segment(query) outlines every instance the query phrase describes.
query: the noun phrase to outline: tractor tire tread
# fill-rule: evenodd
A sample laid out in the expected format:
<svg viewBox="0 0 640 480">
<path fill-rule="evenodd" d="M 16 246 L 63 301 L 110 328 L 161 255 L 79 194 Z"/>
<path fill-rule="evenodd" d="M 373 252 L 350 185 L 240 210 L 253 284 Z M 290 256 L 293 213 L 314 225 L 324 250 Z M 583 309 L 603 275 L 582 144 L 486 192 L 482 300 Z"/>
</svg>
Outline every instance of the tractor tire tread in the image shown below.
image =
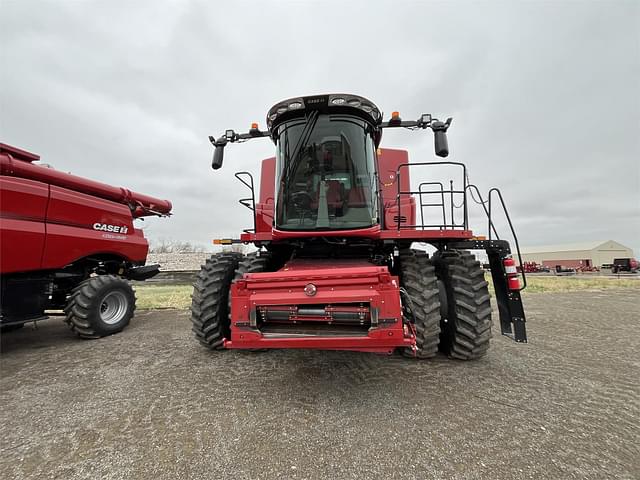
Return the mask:
<svg viewBox="0 0 640 480">
<path fill-rule="evenodd" d="M 414 358 L 425 359 L 434 357 L 437 353 L 440 334 L 440 304 L 435 269 L 425 252 L 415 250 L 401 251 L 400 259 L 401 285 L 409 296 L 416 334 L 416 343 L 415 350 L 411 348 L 405 348 L 401 351 L 405 356 Z"/>
<path fill-rule="evenodd" d="M 122 331 L 129 323 L 134 313 L 136 306 L 136 297 L 133 289 L 127 280 L 116 275 L 98 275 L 84 280 L 73 289 L 63 310 L 65 317 L 64 321 L 68 324 L 69 328 L 81 338 L 86 339 L 96 339 Z M 106 327 L 99 318 L 96 302 L 101 291 L 107 287 L 122 289 L 129 298 L 128 310 L 116 328 Z"/>
<path fill-rule="evenodd" d="M 191 313 L 192 332 L 200 343 L 211 350 L 221 349 L 228 334 L 230 326 L 227 313 L 229 292 L 234 274 L 243 255 L 237 252 L 214 254 L 205 261 L 196 277 L 193 287 Z"/>
<path fill-rule="evenodd" d="M 448 252 L 437 257 L 436 262 L 439 276 L 444 282 L 449 300 L 449 313 L 446 324 L 443 318 L 440 349 L 450 357 L 462 360 L 468 360 L 480 358 L 487 352 L 492 337 L 491 328 L 492 327 L 490 298 L 488 290 L 488 284 L 484 278 L 484 273 L 480 264 L 471 253 L 466 251 L 456 252 Z"/>
</svg>

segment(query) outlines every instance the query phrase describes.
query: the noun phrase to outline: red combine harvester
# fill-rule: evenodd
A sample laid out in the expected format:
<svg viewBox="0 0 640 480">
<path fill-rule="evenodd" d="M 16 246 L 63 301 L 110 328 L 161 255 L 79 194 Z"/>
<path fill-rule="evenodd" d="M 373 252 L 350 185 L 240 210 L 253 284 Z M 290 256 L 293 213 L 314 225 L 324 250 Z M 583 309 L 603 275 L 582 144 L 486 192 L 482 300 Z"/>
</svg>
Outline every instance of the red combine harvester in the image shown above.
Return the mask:
<svg viewBox="0 0 640 480">
<path fill-rule="evenodd" d="M 253 211 L 254 224 L 236 239 L 216 240 L 217 244 L 252 243 L 260 250 L 247 256 L 231 253 L 214 254 L 203 266 L 195 282 L 191 309 L 193 330 L 199 342 L 212 349 L 306 348 L 391 353 L 398 349 L 410 357 L 429 358 L 440 350 L 454 359 L 475 359 L 486 353 L 491 335 L 491 309 L 488 288 L 481 265 L 468 250 L 481 249 L 487 252 L 495 290 L 502 334 L 526 343 L 525 317 L 521 300 L 521 287 L 508 242 L 498 239 L 491 217 L 492 198 L 504 205 L 500 191 L 491 189 L 487 201 L 478 200 L 488 217 L 489 239 L 475 237 L 468 227 L 467 195 L 477 199 L 481 192 L 468 182 L 464 164 L 453 162 L 409 163 L 407 151 L 379 148 L 384 128 L 430 129 L 434 132 L 436 155 L 448 156 L 446 132 L 452 119 L 442 122 L 426 114 L 414 121 L 403 121 L 395 111 L 387 122 L 373 103 L 357 95 L 332 94 L 288 99 L 273 106 L 267 116 L 267 130 L 262 131 L 253 123 L 249 132 L 240 134 L 228 129 L 219 139 L 209 137 L 215 148 L 212 167 L 220 169 L 226 144 L 267 136 L 275 143 L 276 157 L 262 161 L 260 195 L 256 204 L 253 177 L 247 171 L 235 174 L 249 189 L 251 195 L 239 201 Z M 427 181 L 412 189 L 409 170 L 446 167 L 460 171 L 460 187 L 446 189 L 441 182 Z M 411 248 L 413 242 L 427 242 L 437 250 L 433 256 Z M 424 209 L 437 208 L 437 221 L 429 221 Z M 418 206 L 422 223 L 416 223 Z"/>
<path fill-rule="evenodd" d="M 134 227 L 132 219 L 153 215 L 168 215 L 172 207 L 170 202 L 69 174 L 35 163 L 40 156 L 0 143 L 0 280 L 1 284 L 0 321 L 3 331 L 21 327 L 25 322 L 41 320 L 57 314 L 48 310 L 63 310 L 66 322 L 82 338 L 96 338 L 119 332 L 127 326 L 135 310 L 135 295 L 127 280 L 144 280 L 158 273 L 159 265 L 145 265 L 149 245 L 141 230 Z"/>
</svg>

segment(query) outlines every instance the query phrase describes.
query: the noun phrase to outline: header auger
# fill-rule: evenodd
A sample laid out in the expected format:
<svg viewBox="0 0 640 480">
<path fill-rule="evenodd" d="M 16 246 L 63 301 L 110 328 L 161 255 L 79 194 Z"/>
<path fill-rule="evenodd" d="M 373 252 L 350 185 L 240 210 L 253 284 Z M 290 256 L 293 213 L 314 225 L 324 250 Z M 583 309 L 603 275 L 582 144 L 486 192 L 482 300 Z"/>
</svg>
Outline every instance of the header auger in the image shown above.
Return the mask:
<svg viewBox="0 0 640 480">
<path fill-rule="evenodd" d="M 430 358 L 440 350 L 454 359 L 474 359 L 486 354 L 491 336 L 491 304 L 482 266 L 468 250 L 486 250 L 494 284 L 502 334 L 526 343 L 525 318 L 520 295 L 521 288 L 508 242 L 499 238 L 490 216 L 495 198 L 505 207 L 499 190 L 492 188 L 486 201 L 479 201 L 488 217 L 488 239 L 475 236 L 469 228 L 467 197 L 481 192 L 468 182 L 464 164 L 446 161 L 409 163 L 407 151 L 379 148 L 384 128 L 432 129 L 436 156 L 448 157 L 447 131 L 453 119 L 442 121 L 424 113 L 416 120 L 404 121 L 396 111 L 386 122 L 376 104 L 362 97 L 346 93 L 291 98 L 275 105 L 268 111 L 266 131 L 253 124 L 247 134 L 228 130 L 217 139 L 209 137 L 215 149 L 211 167 L 221 169 L 226 145 L 268 136 L 275 144 L 276 156 L 262 161 L 259 198 L 255 193 L 253 175 L 241 171 L 235 174 L 250 191 L 250 196 L 239 201 L 253 212 L 253 225 L 235 239 L 217 240 L 218 244 L 253 243 L 259 250 L 251 254 L 223 253 L 212 256 L 203 267 L 194 286 L 192 310 L 193 331 L 200 342 L 210 348 L 262 349 L 267 348 L 308 348 L 393 353 L 396 349 L 411 357 Z M 460 170 L 459 187 L 430 179 L 412 187 L 410 168 L 435 169 L 446 167 Z M 414 242 L 431 244 L 436 250 L 432 256 L 411 248 Z M 424 210 L 437 208 L 436 218 Z M 514 240 L 516 234 L 504 209 Z M 419 206 L 421 223 L 416 221 Z"/>
</svg>

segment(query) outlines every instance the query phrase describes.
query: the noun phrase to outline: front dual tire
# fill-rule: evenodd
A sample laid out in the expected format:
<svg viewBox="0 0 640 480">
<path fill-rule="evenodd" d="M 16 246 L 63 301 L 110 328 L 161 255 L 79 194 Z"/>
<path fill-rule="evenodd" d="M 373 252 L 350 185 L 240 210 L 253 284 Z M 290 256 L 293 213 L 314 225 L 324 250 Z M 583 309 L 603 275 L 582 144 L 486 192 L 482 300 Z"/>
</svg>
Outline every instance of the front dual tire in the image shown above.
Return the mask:
<svg viewBox="0 0 640 480">
<path fill-rule="evenodd" d="M 413 325 L 416 335 L 416 350 L 406 349 L 402 352 L 407 356 L 419 358 L 432 358 L 439 350 L 451 358 L 462 360 L 478 359 L 487 353 L 491 336 L 491 309 L 489 292 L 480 263 L 468 252 L 453 251 L 439 252 L 430 260 L 424 252 L 412 251 L 400 256 L 400 266 L 401 285 L 408 299 L 402 303 L 406 312 L 405 319 Z"/>
<path fill-rule="evenodd" d="M 262 251 L 260 256 L 254 253 L 245 256 L 238 253 L 224 253 L 212 255 L 201 268 L 195 282 L 192 297 L 191 314 L 192 330 L 199 342 L 206 347 L 212 350 L 223 349 L 225 339 L 229 340 L 231 332 L 231 312 L 230 291 L 233 280 L 241 278 L 246 273 L 253 273 L 266 271 L 269 265 L 270 257 Z"/>
<path fill-rule="evenodd" d="M 416 349 L 403 349 L 404 355 L 421 359 L 433 358 L 439 350 L 451 358 L 463 360 L 477 359 L 486 354 L 491 336 L 491 310 L 488 286 L 479 262 L 470 253 L 451 251 L 438 254 L 430 259 L 423 252 L 409 251 L 400 256 L 400 277 L 404 319 L 411 324 L 416 335 Z M 201 268 L 195 282 L 192 296 L 191 315 L 192 330 L 199 342 L 211 350 L 223 349 L 225 339 L 230 339 L 231 329 L 231 318 L 230 289 L 234 280 L 241 278 L 246 273 L 264 272 L 269 269 L 270 256 L 251 254 L 246 256 L 236 253 L 223 253 L 211 256 Z"/>
</svg>

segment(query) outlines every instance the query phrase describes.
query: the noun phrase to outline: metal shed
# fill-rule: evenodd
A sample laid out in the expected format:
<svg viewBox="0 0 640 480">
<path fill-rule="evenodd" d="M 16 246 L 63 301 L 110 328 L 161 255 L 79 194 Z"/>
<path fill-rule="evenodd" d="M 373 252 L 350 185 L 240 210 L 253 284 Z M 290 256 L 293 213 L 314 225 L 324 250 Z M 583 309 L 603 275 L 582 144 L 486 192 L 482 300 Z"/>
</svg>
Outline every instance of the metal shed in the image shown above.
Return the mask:
<svg viewBox="0 0 640 480">
<path fill-rule="evenodd" d="M 626 258 L 633 257 L 633 250 L 613 240 L 608 240 L 604 241 L 595 241 L 572 244 L 552 245 L 521 248 L 523 261 L 534 262 L 551 267 L 558 265 L 565 267 L 594 266 L 599 267 L 604 264 L 608 264 L 612 263 L 614 258 Z"/>
</svg>

